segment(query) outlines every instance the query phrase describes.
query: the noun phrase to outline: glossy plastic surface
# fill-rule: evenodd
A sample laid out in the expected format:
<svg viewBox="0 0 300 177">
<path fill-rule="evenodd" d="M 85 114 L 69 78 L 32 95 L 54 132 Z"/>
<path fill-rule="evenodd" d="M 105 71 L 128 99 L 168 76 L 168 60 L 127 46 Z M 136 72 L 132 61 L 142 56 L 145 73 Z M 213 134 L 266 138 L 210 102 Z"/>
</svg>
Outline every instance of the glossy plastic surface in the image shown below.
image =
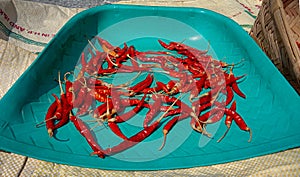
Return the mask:
<svg viewBox="0 0 300 177">
<path fill-rule="evenodd" d="M 250 37 L 240 26 L 231 20 L 217 13 L 203 9 L 193 8 L 152 7 L 119 5 L 106 5 L 87 10 L 77 15 L 66 24 L 27 70 L 0 101 L 0 149 L 52 162 L 85 167 L 118 170 L 153 170 L 183 168 L 216 164 L 249 158 L 293 148 L 300 146 L 300 133 L 299 129 L 300 121 L 300 98 L 293 89 Z M 219 59 L 224 59 L 230 63 L 244 60 L 243 65 L 236 69 L 236 74 L 247 74 L 246 79 L 239 85 L 247 96 L 246 100 L 237 98 L 239 112 L 253 131 L 253 138 L 251 142 L 247 143 L 249 133 L 239 130 L 235 124 L 221 143 L 215 142 L 224 132 L 226 128 L 222 120 L 216 127 L 207 126 L 208 131 L 215 131 L 213 139 L 208 139 L 191 130 L 189 122 L 183 121 L 169 133 L 166 147 L 161 151 L 157 151 L 162 141 L 162 134 L 160 129 L 144 142 L 129 150 L 113 156 L 102 159 L 95 156 L 90 156 L 91 149 L 75 128 L 71 122 L 57 132 L 57 138 L 63 141 L 48 137 L 47 132 L 44 127 L 36 128 L 35 125 L 43 120 L 46 112 L 53 98 L 50 93 L 59 93 L 57 82 L 53 81 L 59 69 L 62 73 L 67 71 L 74 70 L 81 53 L 88 44 L 87 39 L 92 39 L 94 35 L 99 35 L 117 46 L 121 46 L 124 41 L 139 46 L 141 50 L 160 49 L 156 39 L 162 39 L 170 41 L 182 41 L 188 39 L 186 43 L 192 46 L 205 49 L 209 42 L 210 48 L 209 53 Z M 116 143 L 113 135 L 105 130 L 96 131 L 98 142 L 104 146 L 109 147 Z M 128 134 L 136 131 L 139 127 L 130 125 L 126 130 Z"/>
</svg>

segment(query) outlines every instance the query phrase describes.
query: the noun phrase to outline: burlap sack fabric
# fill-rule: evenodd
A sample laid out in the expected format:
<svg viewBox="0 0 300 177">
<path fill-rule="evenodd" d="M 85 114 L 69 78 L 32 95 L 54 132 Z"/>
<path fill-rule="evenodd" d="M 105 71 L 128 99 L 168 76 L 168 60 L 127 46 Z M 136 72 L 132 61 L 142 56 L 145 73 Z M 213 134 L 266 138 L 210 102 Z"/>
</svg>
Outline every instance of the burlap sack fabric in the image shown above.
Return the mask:
<svg viewBox="0 0 300 177">
<path fill-rule="evenodd" d="M 11 20 L 7 20 L 3 14 L 0 17 L 1 24 L 0 29 L 0 73 L 0 99 L 9 88 L 34 60 L 38 56 L 34 53 L 41 51 L 61 26 L 72 16 L 86 8 L 69 8 L 53 5 L 47 5 L 34 2 L 14 1 L 2 0 L 0 3 L 0 10 L 8 16 Z M 185 169 L 157 171 L 111 171 L 96 169 L 83 168 L 53 163 L 30 158 L 24 156 L 6 152 L 0 152 L 0 176 L 280 176 L 284 175 L 295 176 L 300 176 L 300 149 L 298 148 L 276 153 L 240 161 L 223 164 Z M 257 0 L 225 0 L 221 2 L 217 0 L 207 1 L 200 0 L 182 1 L 175 0 L 167 1 L 152 0 L 152 1 L 133 0 L 131 1 L 121 1 L 113 3 L 150 5 L 177 6 L 185 6 L 200 7 L 210 9 L 225 15 L 231 18 L 241 25 L 246 31 L 250 31 L 251 28 L 259 11 L 261 1 Z M 35 20 L 33 14 L 39 14 L 41 19 L 43 19 L 42 28 Z M 12 23 L 12 19 L 15 25 L 11 25 L 10 29 L 5 28 L 5 23 Z M 66 1 L 65 6 L 75 5 L 74 1 Z M 101 4 L 104 2 L 94 2 L 88 6 Z M 6 30 L 10 30 L 10 37 L 7 38 Z M 11 14 L 18 14 L 16 17 Z M 13 9 L 13 11 L 6 9 Z M 58 5 L 64 5 L 63 3 Z"/>
</svg>

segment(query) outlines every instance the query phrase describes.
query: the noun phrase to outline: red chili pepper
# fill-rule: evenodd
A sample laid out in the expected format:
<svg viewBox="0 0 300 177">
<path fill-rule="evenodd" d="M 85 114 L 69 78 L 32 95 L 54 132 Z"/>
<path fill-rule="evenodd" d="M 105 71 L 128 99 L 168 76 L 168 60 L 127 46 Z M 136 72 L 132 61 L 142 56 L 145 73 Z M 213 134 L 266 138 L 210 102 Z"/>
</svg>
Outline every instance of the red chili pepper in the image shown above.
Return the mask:
<svg viewBox="0 0 300 177">
<path fill-rule="evenodd" d="M 104 119 L 104 118 L 113 114 L 117 111 L 115 109 L 114 111 L 114 106 L 111 100 L 111 99 L 106 100 L 109 102 L 107 102 L 102 104 L 96 108 L 93 112 L 93 117 L 97 119 Z M 110 110 L 110 114 L 109 112 L 110 115 L 107 115 L 107 110 Z"/>
<path fill-rule="evenodd" d="M 100 85 L 102 86 L 96 86 L 94 87 L 94 91 L 98 93 L 99 94 L 106 95 L 110 96 L 111 94 L 111 88 L 109 88 L 106 86 Z"/>
<path fill-rule="evenodd" d="M 178 48 L 177 53 L 180 54 L 181 54 L 191 59 L 192 60 L 196 60 L 197 59 L 195 55 L 191 52 L 188 50 L 180 48 Z"/>
<path fill-rule="evenodd" d="M 107 96 L 107 95 L 99 93 L 93 90 L 89 92 L 91 93 L 87 95 L 90 95 L 96 100 L 100 102 L 104 102 L 103 103 L 107 102 L 107 99 L 109 99 Z"/>
<path fill-rule="evenodd" d="M 125 42 L 123 48 L 118 51 L 116 55 L 116 58 L 120 58 L 119 57 L 123 56 L 126 52 L 128 48 L 127 44 Z M 116 60 L 117 60 L 118 59 L 116 59 Z"/>
<path fill-rule="evenodd" d="M 158 81 L 157 80 L 156 85 L 160 88 L 162 88 L 160 89 L 167 93 L 172 89 L 169 89 L 167 86 L 167 85 L 162 82 Z"/>
<path fill-rule="evenodd" d="M 231 115 L 226 115 L 225 122 L 225 124 L 227 128 L 225 132 L 217 142 L 220 142 L 227 134 L 231 126 L 233 118 Z M 236 101 L 234 101 L 229 109 L 233 111 L 236 111 Z"/>
<path fill-rule="evenodd" d="M 152 68 L 148 66 L 142 67 L 142 65 L 139 67 L 130 66 L 126 65 L 123 65 L 116 70 L 120 73 L 122 72 L 127 73 L 135 72 L 144 71 L 151 71 L 152 69 Z"/>
<path fill-rule="evenodd" d="M 102 63 L 103 63 L 107 55 L 105 52 L 101 52 L 96 50 L 95 52 L 97 53 L 95 55 L 93 51 L 90 50 L 92 49 L 88 49 L 90 53 L 92 56 L 87 65 L 86 66 L 88 70 L 95 71 L 97 67 L 102 67 Z"/>
<path fill-rule="evenodd" d="M 219 117 L 217 116 L 222 116 L 222 113 L 224 116 L 224 111 L 223 111 L 217 107 L 218 108 L 214 108 L 200 116 L 199 117 L 199 122 L 203 123 L 204 124 L 208 124 L 213 122 L 211 121 L 217 121 L 213 119 L 217 119 Z M 200 113 L 204 111 L 202 110 L 201 110 Z"/>
<path fill-rule="evenodd" d="M 127 112 L 119 116 L 118 114 L 115 118 L 112 118 L 112 120 L 107 120 L 110 121 L 118 123 L 124 122 L 128 120 L 138 113 L 143 107 L 145 98 L 146 98 L 146 93 L 141 100 L 139 102 L 137 106 L 130 111 Z"/>
<path fill-rule="evenodd" d="M 162 90 L 161 84 L 160 86 L 157 81 L 156 83 L 156 87 L 148 88 L 143 89 L 142 92 L 142 93 L 147 94 L 151 94 L 156 93 Z"/>
<path fill-rule="evenodd" d="M 136 56 L 140 61 L 145 62 L 157 63 L 158 64 L 159 64 L 163 69 L 167 61 L 165 57 L 166 56 L 154 56 L 148 57 L 144 54 L 139 53 L 139 54 L 136 55 Z"/>
<path fill-rule="evenodd" d="M 167 113 L 175 109 L 171 108 L 169 107 L 171 106 L 160 106 L 159 110 L 160 108 L 160 112 L 167 112 Z M 143 107 L 144 107 L 149 109 L 153 106 L 147 103 L 145 103 L 144 102 Z M 166 115 L 165 117 L 167 117 Z"/>
<path fill-rule="evenodd" d="M 57 107 L 57 103 L 55 100 L 50 106 L 48 109 L 47 113 L 45 117 L 45 119 L 47 131 L 50 137 L 54 136 L 53 135 L 54 125 L 54 120 L 55 114 Z"/>
<path fill-rule="evenodd" d="M 79 108 L 83 103 L 85 98 L 88 93 L 88 88 L 86 87 L 82 87 L 78 92 L 76 96 L 75 94 L 75 98 L 73 103 L 73 107 L 75 108 Z"/>
<path fill-rule="evenodd" d="M 84 98 L 83 98 L 84 100 L 80 107 L 78 107 L 78 109 L 76 113 L 76 116 L 83 115 L 87 114 L 90 107 L 92 105 L 94 100 L 93 93 L 90 93 L 94 91 L 87 90 L 87 95 L 86 93 Z"/>
<path fill-rule="evenodd" d="M 131 92 L 131 93 L 135 94 L 133 93 L 137 93 L 148 87 L 152 84 L 153 80 L 153 74 L 148 74 L 146 78 L 142 81 L 131 87 L 129 87 L 129 89 Z"/>
<path fill-rule="evenodd" d="M 177 108 L 172 110 L 171 110 L 166 113 L 164 117 L 173 116 L 181 113 L 181 108 Z"/>
<path fill-rule="evenodd" d="M 245 76 L 244 75 L 239 77 L 240 78 L 237 78 L 233 75 L 232 68 L 230 69 L 230 73 L 226 78 L 226 85 L 227 85 L 231 86 L 233 91 L 239 95 L 240 97 L 245 98 L 246 98 L 246 96 L 239 88 L 236 81 L 241 78 Z"/>
<path fill-rule="evenodd" d="M 170 90 L 175 86 L 176 82 L 174 80 L 170 80 L 166 85 L 166 87 L 169 91 Z"/>
<path fill-rule="evenodd" d="M 111 130 L 119 137 L 125 140 L 129 139 L 127 138 L 129 137 L 125 136 L 119 127 L 117 123 L 113 122 L 108 122 L 108 125 Z"/>
<path fill-rule="evenodd" d="M 70 119 L 73 123 L 76 128 L 80 133 L 86 140 L 90 146 L 93 150 L 94 152 L 91 154 L 95 154 L 99 156 L 97 157 L 104 158 L 105 156 L 106 155 L 102 152 L 104 152 L 100 146 L 96 141 L 96 140 L 93 136 L 86 124 L 80 119 L 77 117 L 73 115 L 70 115 Z"/>
<path fill-rule="evenodd" d="M 199 80 L 196 80 L 195 83 L 196 87 L 193 87 L 191 90 L 189 98 L 189 99 L 191 103 L 193 99 L 198 96 L 201 91 L 202 91 L 204 83 L 206 79 L 207 78 L 203 77 Z"/>
<path fill-rule="evenodd" d="M 54 115 L 56 118 L 57 119 L 61 119 L 62 114 L 63 110 L 63 107 L 61 101 L 58 97 L 57 95 L 53 94 L 51 95 L 55 98 L 56 106 L 56 111 Z"/>
<path fill-rule="evenodd" d="M 148 137 L 159 127 L 160 123 L 159 121 L 156 121 L 147 127 L 143 129 L 139 132 L 132 136 L 126 140 L 123 141 L 119 144 L 111 148 L 109 148 L 103 151 L 105 155 L 112 155 L 123 151 L 132 147 L 142 141 Z"/>
<path fill-rule="evenodd" d="M 119 69 L 113 68 L 110 68 L 106 69 L 99 69 L 97 73 L 99 76 L 103 75 L 107 75 L 116 73 L 118 70 Z"/>
<path fill-rule="evenodd" d="M 136 69 L 139 68 L 137 61 L 135 58 L 136 54 L 135 53 L 135 48 L 132 46 L 131 45 L 128 49 L 127 57 L 130 59 L 132 66 L 132 67 Z"/>
<path fill-rule="evenodd" d="M 237 84 L 238 83 L 233 83 L 232 86 L 232 90 L 240 96 L 240 97 L 245 98 L 246 98 L 246 96 L 239 88 Z"/>
<path fill-rule="evenodd" d="M 162 149 L 165 145 L 167 135 L 172 128 L 177 122 L 179 118 L 179 116 L 177 116 L 173 118 L 164 126 L 163 131 L 163 135 L 164 137 L 163 142 L 160 148 L 159 149 L 159 150 L 163 150 Z"/>
<path fill-rule="evenodd" d="M 221 109 L 216 109 L 219 111 L 216 111 L 216 113 L 206 121 L 203 123 L 208 124 L 210 124 L 215 123 L 221 120 L 224 115 L 224 111 L 220 110 Z"/>
<path fill-rule="evenodd" d="M 119 51 L 116 55 L 116 63 L 118 66 L 118 67 L 122 66 L 122 63 L 126 61 L 127 61 L 128 57 L 128 54 L 129 56 L 131 52 L 128 47 L 126 43 L 124 43 L 124 45 L 123 49 Z"/>
<path fill-rule="evenodd" d="M 61 114 L 61 118 L 57 124 L 55 125 L 55 129 L 57 129 L 65 125 L 69 120 L 69 116 L 71 109 L 72 111 L 72 106 L 70 105 L 69 104 L 67 100 L 66 94 L 62 94 L 64 95 L 61 95 L 62 110 Z"/>
<path fill-rule="evenodd" d="M 154 101 L 154 102 L 147 113 L 146 114 L 143 125 L 145 127 L 149 126 L 148 125 L 160 111 L 160 108 L 162 104 L 162 100 L 154 94 L 153 93 L 152 98 Z"/>
<path fill-rule="evenodd" d="M 70 74 L 71 73 L 66 73 L 64 77 L 65 85 L 66 95 L 66 99 L 68 103 L 72 108 L 73 104 L 74 98 L 75 96 L 74 97 L 73 87 L 73 83 L 66 78 L 66 74 Z"/>
<path fill-rule="evenodd" d="M 207 53 L 209 51 L 207 50 L 203 50 L 205 51 L 197 49 L 189 46 L 182 43 L 178 44 L 180 43 L 177 43 L 177 47 L 178 45 L 177 50 L 181 49 L 179 48 L 178 47 L 184 48 L 182 49 L 181 50 L 185 49 L 184 50 L 190 51 L 193 55 L 197 56 L 201 56 Z"/>
<path fill-rule="evenodd" d="M 72 85 L 73 89 L 73 92 L 74 94 L 79 92 L 79 91 L 82 87 L 84 84 L 83 84 L 85 81 L 85 77 L 81 77 L 81 78 L 74 81 Z"/>
<path fill-rule="evenodd" d="M 139 104 L 141 100 L 139 99 L 121 99 L 120 101 L 122 106 L 126 106 L 124 107 L 129 106 L 133 106 Z"/>
<path fill-rule="evenodd" d="M 105 39 L 98 37 L 100 36 L 95 36 L 101 46 L 104 51 L 104 52 L 108 53 L 114 51 L 114 49 L 117 47 L 115 47 L 106 40 L 103 40 Z"/>
<path fill-rule="evenodd" d="M 231 87 L 230 86 L 226 86 L 227 95 L 226 100 L 226 105 L 230 104 L 233 99 L 234 95 Z"/>
<path fill-rule="evenodd" d="M 240 129 L 246 131 L 250 133 L 250 137 L 248 141 L 249 142 L 251 141 L 252 137 L 252 132 L 251 130 L 247 125 L 243 119 L 236 111 L 228 109 L 225 109 L 225 114 L 233 117 L 233 119 L 236 123 Z"/>
<path fill-rule="evenodd" d="M 158 40 L 158 41 L 162 47 L 163 47 L 168 50 L 174 50 L 175 48 L 175 46 L 170 44 L 171 45 L 169 45 L 165 43 L 161 40 Z"/>
</svg>

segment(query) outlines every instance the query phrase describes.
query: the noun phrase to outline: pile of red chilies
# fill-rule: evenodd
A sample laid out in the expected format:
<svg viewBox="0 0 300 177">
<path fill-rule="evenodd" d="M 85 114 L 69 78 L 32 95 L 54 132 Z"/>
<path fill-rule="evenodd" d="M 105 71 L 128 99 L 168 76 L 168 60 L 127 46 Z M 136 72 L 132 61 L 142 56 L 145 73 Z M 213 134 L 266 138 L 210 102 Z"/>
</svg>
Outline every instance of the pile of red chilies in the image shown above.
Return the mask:
<svg viewBox="0 0 300 177">
<path fill-rule="evenodd" d="M 148 137 L 162 125 L 161 119 L 169 119 L 163 127 L 164 141 L 160 149 L 164 146 L 168 132 L 180 121 L 190 118 L 190 124 L 192 128 L 206 136 L 211 136 L 205 129 L 205 125 L 219 122 L 225 115 L 225 123 L 227 130 L 218 142 L 223 139 L 234 121 L 240 129 L 250 133 L 249 143 L 251 139 L 251 130 L 240 115 L 236 111 L 235 95 L 245 98 L 245 94 L 238 88 L 238 82 L 243 76 L 236 77 L 233 73 L 233 65 L 213 59 L 207 52 L 196 49 L 181 43 L 173 42 L 168 43 L 158 40 L 164 51 L 137 51 L 134 46 L 127 46 L 126 42 L 122 48 L 113 46 L 107 41 L 99 37 L 95 37 L 104 51 L 99 51 L 90 43 L 92 48 L 89 48 L 90 58 L 83 52 L 80 59 L 80 70 L 74 81 L 70 81 L 67 76 L 72 73 L 65 73 L 63 82 L 60 78 L 60 72 L 58 78 L 61 92 L 59 97 L 52 93 L 55 100 L 49 108 L 45 118 L 46 126 L 49 136 L 53 136 L 53 132 L 64 125 L 70 120 L 85 139 L 93 150 L 92 154 L 96 154 L 101 158 L 121 152 L 139 143 Z M 120 143 L 110 148 L 104 149 L 98 144 L 89 127 L 80 117 L 89 114 L 98 121 L 105 122 L 110 129 L 119 137 L 124 140 Z M 130 137 L 125 136 L 118 125 L 127 121 L 143 109 L 148 109 L 144 119 L 142 130 Z M 147 73 L 146 77 L 134 85 L 129 82 L 118 85 L 106 82 L 100 78 L 112 76 L 117 73 L 137 73 L 137 77 L 141 77 L 140 74 Z M 154 78 L 154 72 L 163 73 L 173 78 L 165 83 Z M 189 93 L 189 104 L 180 99 Z M 219 101 L 222 94 L 226 98 Z"/>
</svg>

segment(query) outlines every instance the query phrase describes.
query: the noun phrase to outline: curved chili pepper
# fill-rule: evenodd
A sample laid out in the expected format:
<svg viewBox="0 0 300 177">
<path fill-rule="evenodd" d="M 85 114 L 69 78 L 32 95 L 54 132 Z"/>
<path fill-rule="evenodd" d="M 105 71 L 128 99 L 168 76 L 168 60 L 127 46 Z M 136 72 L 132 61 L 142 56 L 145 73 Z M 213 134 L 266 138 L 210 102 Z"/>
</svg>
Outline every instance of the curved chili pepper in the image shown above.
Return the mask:
<svg viewBox="0 0 300 177">
<path fill-rule="evenodd" d="M 73 83 L 70 81 L 66 79 L 66 75 L 64 79 L 65 80 L 65 84 L 66 96 L 67 103 L 72 107 L 73 106 L 74 96 L 73 87 Z"/>
<path fill-rule="evenodd" d="M 191 89 L 189 99 L 191 103 L 193 99 L 198 96 L 201 91 L 202 91 L 202 86 L 203 86 L 202 84 L 200 88 L 200 84 L 204 83 L 205 79 L 204 77 L 202 78 L 198 81 L 199 80 L 195 81 L 195 83 L 196 87 L 194 87 Z"/>
<path fill-rule="evenodd" d="M 103 151 L 105 155 L 112 155 L 120 152 L 130 148 L 142 141 L 148 137 L 159 127 L 160 123 L 159 121 L 155 121 L 155 122 L 148 126 L 143 129 L 137 133 L 126 140 L 123 141 L 119 144 L 111 148 L 109 148 Z"/>
<path fill-rule="evenodd" d="M 85 98 L 88 93 L 88 88 L 86 87 L 82 87 L 75 96 L 74 102 L 73 103 L 73 107 L 75 108 L 79 108 L 83 103 Z"/>
<path fill-rule="evenodd" d="M 187 81 L 186 79 L 185 83 L 180 84 L 181 86 L 180 92 L 182 93 L 186 93 L 189 92 L 194 89 L 196 85 L 195 80 L 188 75 L 187 77 Z"/>
<path fill-rule="evenodd" d="M 162 150 L 165 145 L 167 135 L 172 128 L 177 122 L 179 118 L 179 116 L 177 116 L 173 118 L 164 126 L 163 131 L 163 135 L 164 139 L 163 137 L 163 142 L 159 149 L 160 150 Z"/>
<path fill-rule="evenodd" d="M 233 83 L 232 86 L 232 90 L 240 96 L 240 97 L 245 98 L 246 98 L 246 96 L 239 88 L 237 84 L 238 83 Z"/>
<path fill-rule="evenodd" d="M 81 67 L 82 66 L 80 71 L 77 76 L 77 79 L 79 79 L 84 76 L 84 74 L 86 70 L 87 63 L 85 59 L 85 55 L 83 51 L 81 54 L 81 59 L 80 57 L 81 61 L 80 59 L 81 63 Z"/>
<path fill-rule="evenodd" d="M 113 122 L 108 121 L 110 122 L 108 122 L 108 127 L 119 137 L 125 140 L 128 140 L 128 137 L 124 135 L 120 128 L 119 127 L 117 123 Z"/>
<path fill-rule="evenodd" d="M 113 50 L 117 47 L 115 47 L 106 40 L 103 40 L 105 39 L 98 37 L 100 36 L 95 36 L 101 46 L 104 51 L 104 52 L 109 53 L 111 51 L 115 51 Z"/>
<path fill-rule="evenodd" d="M 79 92 L 79 91 L 82 87 L 84 84 L 83 84 L 85 81 L 85 77 L 81 77 L 80 79 L 76 79 L 73 83 L 72 85 L 73 91 L 74 94 Z"/>
<path fill-rule="evenodd" d="M 96 100 L 100 102 L 103 102 L 104 103 L 108 101 L 106 100 L 111 98 L 108 98 L 106 94 L 98 93 L 97 91 L 93 90 L 89 92 L 91 93 L 87 95 L 90 95 L 87 97 L 91 97 L 90 96 Z"/>
<path fill-rule="evenodd" d="M 117 122 L 115 123 L 120 123 L 128 120 L 138 113 L 142 108 L 144 104 L 144 101 L 146 97 L 146 94 L 145 94 L 138 104 L 137 105 L 137 106 L 130 111 L 127 112 L 119 116 L 118 114 L 115 118 L 112 118 L 112 120 L 108 120 L 108 121 Z"/>
<path fill-rule="evenodd" d="M 160 150 L 162 150 L 165 145 L 167 135 L 170 131 L 175 125 L 178 122 L 190 116 L 187 114 L 183 114 L 179 116 L 177 116 L 173 118 L 169 121 L 167 123 L 163 128 L 163 136 L 164 136 L 162 145 L 161 146 L 159 149 Z"/>
<path fill-rule="evenodd" d="M 137 67 L 125 65 L 122 65 L 122 66 L 117 69 L 117 70 L 120 74 L 122 72 L 126 73 L 143 71 L 151 71 L 152 69 L 151 67 L 147 66 L 144 67 L 140 66 L 142 67 Z"/>
<path fill-rule="evenodd" d="M 69 117 L 70 111 L 71 111 L 73 107 L 70 105 L 69 104 L 67 100 L 66 94 L 65 94 L 61 95 L 62 108 L 61 117 L 61 118 L 57 124 L 55 124 L 55 129 L 57 129 L 63 126 L 69 121 Z"/>
<path fill-rule="evenodd" d="M 155 63 L 159 64 L 162 68 L 164 68 L 167 61 L 165 57 L 163 56 L 154 56 L 148 57 L 144 54 L 143 54 L 140 53 L 136 55 L 137 59 L 138 59 L 143 62 L 148 62 Z"/>
<path fill-rule="evenodd" d="M 53 116 L 54 118 L 57 107 L 57 103 L 55 100 L 50 106 L 48 109 L 47 113 L 45 117 L 45 119 L 47 131 L 49 135 L 49 137 L 52 137 L 53 135 L 54 125 L 54 121 Z"/>
<path fill-rule="evenodd" d="M 90 107 L 93 103 L 94 100 L 93 93 L 90 93 L 93 91 L 89 91 L 87 88 L 87 93 L 85 95 L 83 103 L 79 106 L 77 112 L 76 111 L 76 116 L 83 115 L 87 114 Z"/>
<path fill-rule="evenodd" d="M 119 50 L 116 54 L 116 61 L 118 61 L 118 58 L 124 55 L 126 52 L 128 48 L 127 44 L 125 42 L 123 45 L 123 48 Z"/>
<path fill-rule="evenodd" d="M 153 93 L 152 98 L 154 101 L 154 102 L 149 110 L 146 114 L 143 125 L 145 127 L 149 126 L 148 125 L 153 119 L 160 111 L 160 107 L 162 104 L 162 99 L 161 101 L 160 97 L 156 97 L 155 93 L 154 95 Z"/>
<path fill-rule="evenodd" d="M 174 50 L 175 48 L 175 46 L 170 44 L 170 45 L 167 44 L 161 40 L 158 40 L 159 44 L 163 47 L 168 50 Z"/>
<path fill-rule="evenodd" d="M 219 138 L 220 139 L 216 141 L 219 142 L 227 135 L 227 134 L 231 126 L 233 118 L 231 115 L 226 115 L 225 122 L 225 124 L 227 128 L 223 135 Z M 234 101 L 229 109 L 235 111 L 236 111 L 236 101 Z"/>
<path fill-rule="evenodd" d="M 51 95 L 55 98 L 56 106 L 57 104 L 56 109 L 56 111 L 54 115 L 55 118 L 57 119 L 61 119 L 62 114 L 63 110 L 63 107 L 61 101 L 58 97 L 57 95 L 53 94 Z"/>
<path fill-rule="evenodd" d="M 114 106 L 111 99 L 108 99 L 107 102 L 102 104 L 96 108 L 93 112 L 93 117 L 97 119 L 104 119 L 105 116 L 107 116 L 109 115 L 106 115 L 107 109 L 111 111 L 110 115 L 111 114 L 113 114 L 118 110 L 114 110 Z"/>
<path fill-rule="evenodd" d="M 100 85 L 102 86 L 95 86 L 94 91 L 98 93 L 99 94 L 106 95 L 110 96 L 111 94 L 111 88 L 109 88 L 106 86 Z"/>
<path fill-rule="evenodd" d="M 128 57 L 132 51 L 130 51 L 126 43 L 124 43 L 124 45 L 123 49 L 119 51 L 116 55 L 116 64 L 119 66 L 117 67 L 121 67 L 123 62 L 127 61 Z"/>
<path fill-rule="evenodd" d="M 105 59 L 107 56 L 108 55 L 104 52 L 102 52 L 95 50 L 96 54 L 94 54 L 94 53 L 89 47 L 89 52 L 92 56 L 90 60 L 89 61 L 86 66 L 87 70 L 94 71 L 95 71 L 97 67 L 101 67 L 102 69 L 102 65 L 105 60 Z"/>
<path fill-rule="evenodd" d="M 181 113 L 181 108 L 177 108 L 172 110 L 171 110 L 166 113 L 164 117 L 173 116 Z"/>
<path fill-rule="evenodd" d="M 98 155 L 98 157 L 103 158 L 105 157 L 105 153 L 104 155 L 103 150 L 100 146 L 96 141 L 96 140 L 85 123 L 80 119 L 77 117 L 73 115 L 70 115 L 70 119 L 73 123 L 76 128 L 80 133 L 86 140 L 90 146 L 93 150 L 95 152 L 91 153 L 94 154 Z"/>
<path fill-rule="evenodd" d="M 225 114 L 231 116 L 232 116 L 233 119 L 241 130 L 243 130 L 249 132 L 250 136 L 248 142 L 250 142 L 252 138 L 252 132 L 251 130 L 247 125 L 243 119 L 236 111 L 228 109 L 225 109 Z"/>
<path fill-rule="evenodd" d="M 129 87 L 129 90 L 133 93 L 137 93 L 148 87 L 152 84 L 153 80 L 153 74 L 148 74 L 146 78 L 142 81 L 131 87 Z"/>
<path fill-rule="evenodd" d="M 170 106 L 160 106 L 159 110 L 160 108 L 160 112 L 168 112 L 174 110 L 173 108 L 170 108 Z M 143 107 L 144 107 L 149 109 L 153 106 L 147 103 L 145 103 L 144 102 Z M 165 117 L 167 117 L 166 115 Z"/>
<path fill-rule="evenodd" d="M 156 85 L 160 88 L 162 88 L 160 89 L 167 93 L 172 89 L 169 89 L 167 86 L 167 85 L 162 82 L 158 81 L 157 80 Z"/>
<path fill-rule="evenodd" d="M 229 105 L 233 99 L 234 95 L 231 87 L 230 86 L 226 86 L 227 95 L 226 100 L 226 105 Z"/>
<path fill-rule="evenodd" d="M 119 70 L 115 68 L 109 68 L 107 69 L 99 69 L 97 73 L 97 74 L 101 76 L 102 75 L 114 74 L 115 73 Z"/>
<path fill-rule="evenodd" d="M 245 76 L 246 75 L 241 76 L 238 78 L 235 77 L 232 71 L 232 67 L 230 70 L 230 74 L 226 75 L 228 76 L 224 78 L 226 78 L 226 85 L 227 85 L 231 86 L 233 91 L 239 95 L 240 97 L 245 98 L 246 98 L 246 96 L 239 88 L 236 81 L 241 78 Z"/>
<path fill-rule="evenodd" d="M 221 120 L 224 115 L 224 111 L 220 110 L 218 111 L 216 111 L 216 113 L 206 121 L 203 123 L 207 124 L 210 124 L 215 123 Z"/>
<path fill-rule="evenodd" d="M 134 58 L 136 57 L 135 48 L 132 46 L 131 45 L 128 49 L 127 57 L 129 58 L 133 68 L 137 69 L 140 68 L 138 64 L 136 59 Z"/>
</svg>

